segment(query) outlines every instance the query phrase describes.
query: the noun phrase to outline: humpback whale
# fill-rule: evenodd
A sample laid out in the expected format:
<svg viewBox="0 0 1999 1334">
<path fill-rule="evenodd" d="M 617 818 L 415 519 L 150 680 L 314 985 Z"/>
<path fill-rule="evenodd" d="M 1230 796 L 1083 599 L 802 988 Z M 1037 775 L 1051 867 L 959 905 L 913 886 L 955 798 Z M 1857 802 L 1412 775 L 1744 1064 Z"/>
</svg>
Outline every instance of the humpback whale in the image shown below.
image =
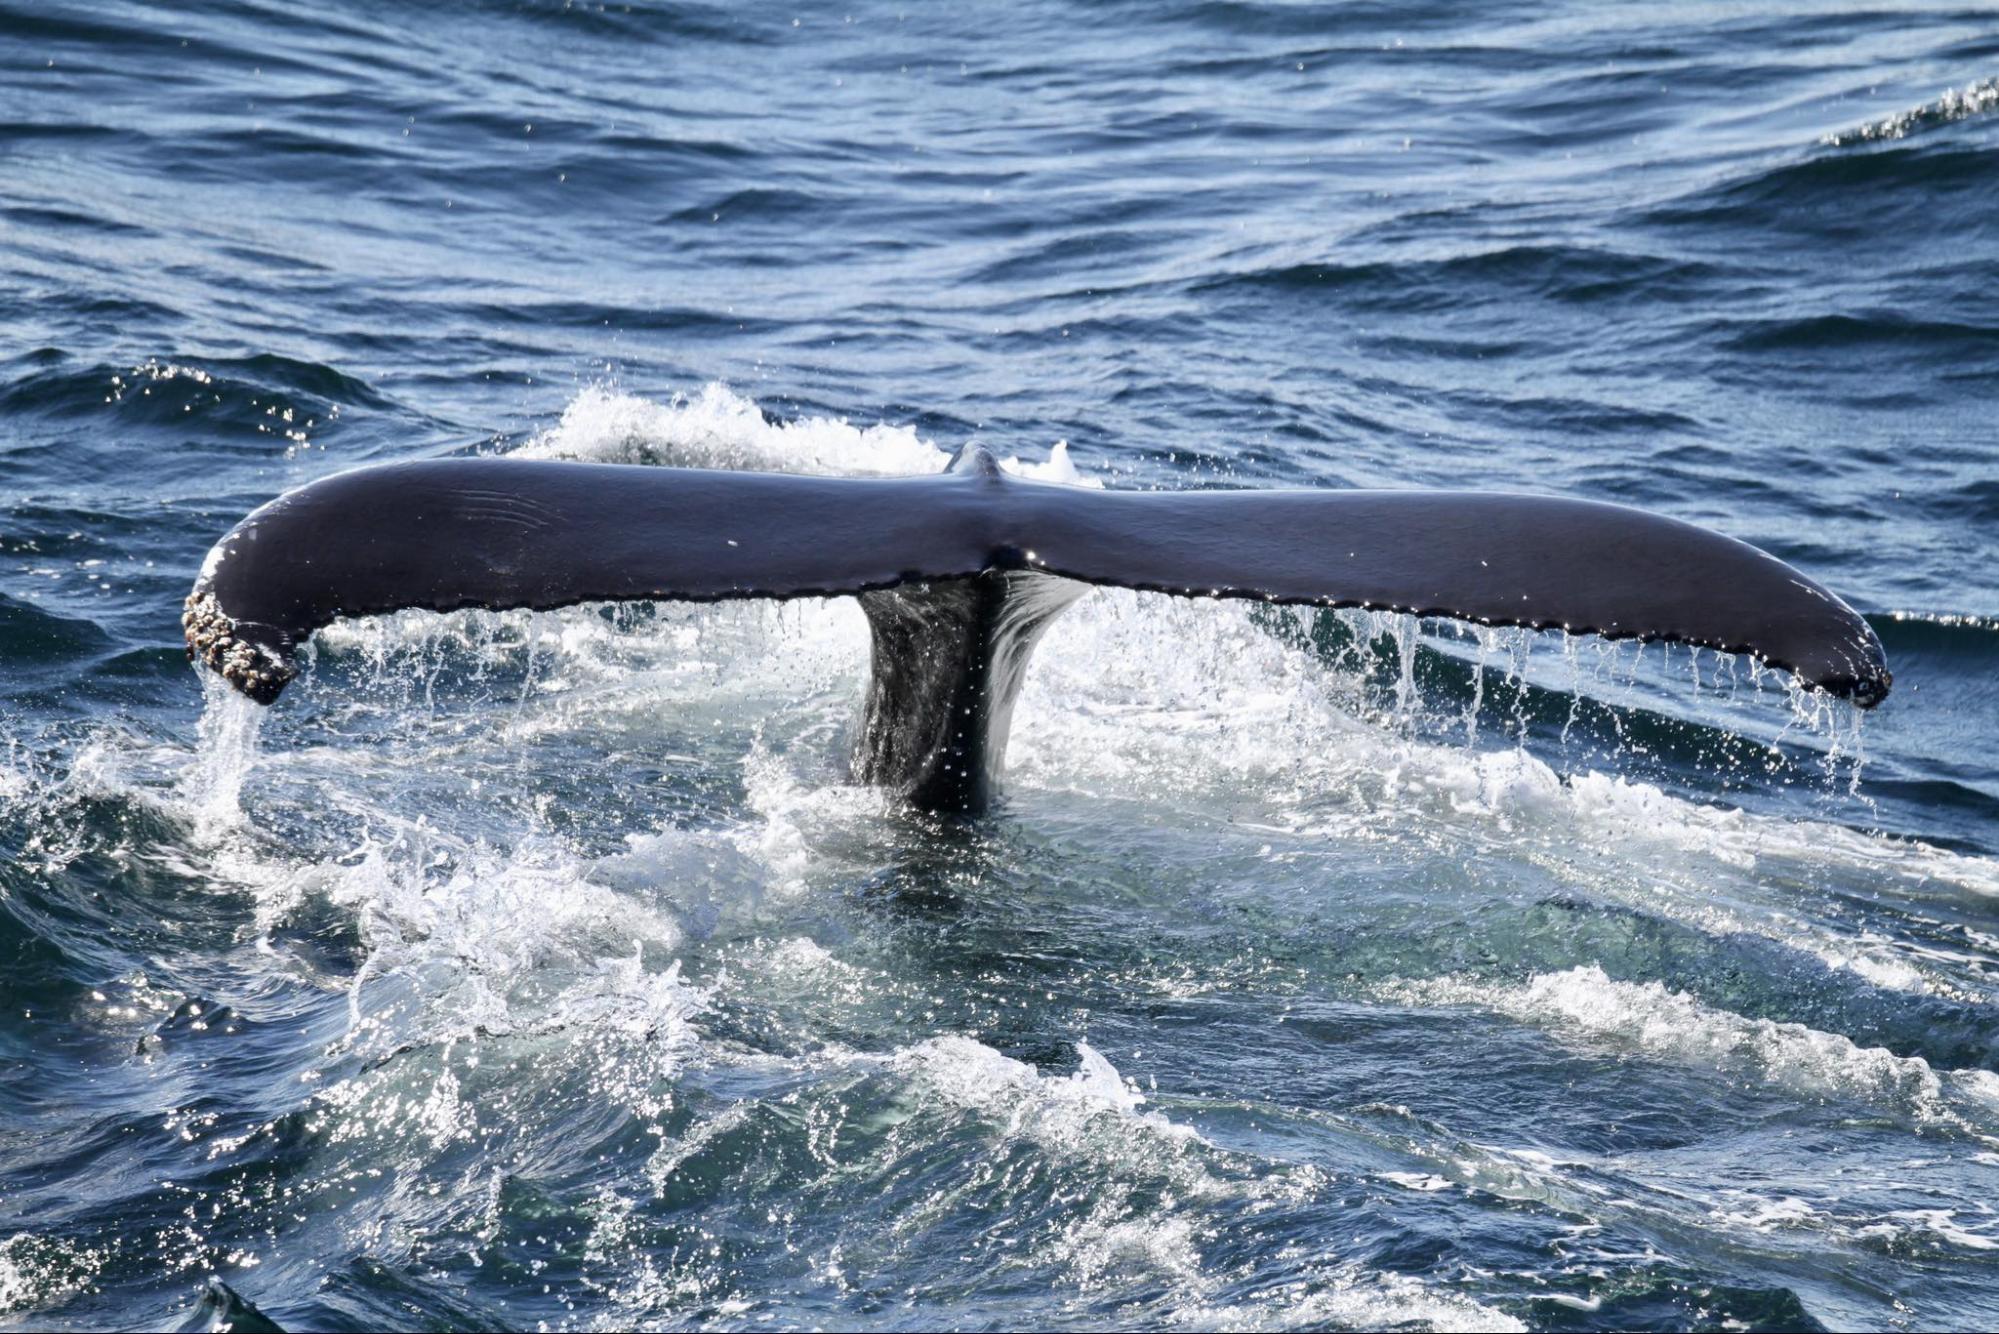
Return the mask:
<svg viewBox="0 0 1999 1334">
<path fill-rule="evenodd" d="M 210 1276 L 195 1307 L 180 1328 L 190 1334 L 285 1334 L 284 1330 L 253 1304 L 217 1277 Z"/>
<path fill-rule="evenodd" d="M 215 544 L 184 607 L 188 654 L 257 703 L 271 705 L 296 673 L 295 650 L 331 621 L 408 609 L 549 609 L 585 602 L 856 596 L 872 628 L 872 670 L 853 758 L 854 778 L 890 789 L 923 810 L 978 813 L 993 800 L 1013 709 L 1033 648 L 1054 617 L 1096 584 L 1182 595 L 1395 611 L 1421 617 L 1675 642 L 1748 655 L 1866 708 L 1884 699 L 1892 682 L 1878 636 L 1842 599 L 1770 554 L 1707 529 L 1619 505 L 1544 496 L 1445 491 L 1309 490 L 1100 491 L 1012 477 L 984 447 L 966 445 L 942 473 L 898 478 L 827 477 L 484 457 L 367 466 L 309 483 L 257 509 Z"/>
</svg>

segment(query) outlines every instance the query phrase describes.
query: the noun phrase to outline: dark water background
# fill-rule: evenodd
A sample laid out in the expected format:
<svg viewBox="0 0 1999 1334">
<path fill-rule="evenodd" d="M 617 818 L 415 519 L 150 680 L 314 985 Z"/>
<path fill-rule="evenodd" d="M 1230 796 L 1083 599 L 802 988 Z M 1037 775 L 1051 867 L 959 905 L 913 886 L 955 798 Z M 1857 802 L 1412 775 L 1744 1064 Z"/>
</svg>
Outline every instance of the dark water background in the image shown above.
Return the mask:
<svg viewBox="0 0 1999 1334">
<path fill-rule="evenodd" d="M 290 1328 L 1258 1326 L 1447 1328 L 1992 1327 L 1999 1293 L 1999 12 L 1936 5 L 1060 4 L 753 9 L 657 4 L 0 4 L 0 1321 L 27 1328 L 152 1328 L 183 1322 L 213 1272 Z M 935 828 L 839 781 L 866 637 L 846 604 L 403 618 L 323 634 L 311 673 L 262 724 L 197 683 L 178 649 L 178 605 L 212 539 L 277 491 L 358 462 L 481 450 L 827 471 L 920 471 L 972 437 L 1036 466 L 1116 485 L 1491 486 L 1618 500 L 1715 526 L 1796 562 L 1870 615 L 1899 685 L 1864 727 L 1721 662 L 1331 615 L 1294 617 L 1098 592 L 1050 635 L 1017 718 L 1009 804 L 974 829 Z"/>
</svg>

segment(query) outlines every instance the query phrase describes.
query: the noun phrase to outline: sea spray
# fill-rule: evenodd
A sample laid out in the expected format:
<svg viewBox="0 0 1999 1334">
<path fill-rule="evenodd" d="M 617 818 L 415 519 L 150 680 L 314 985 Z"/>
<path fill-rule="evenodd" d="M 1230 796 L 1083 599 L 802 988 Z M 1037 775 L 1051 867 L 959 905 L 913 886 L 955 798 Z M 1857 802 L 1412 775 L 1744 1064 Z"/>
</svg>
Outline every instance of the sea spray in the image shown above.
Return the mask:
<svg viewBox="0 0 1999 1334">
<path fill-rule="evenodd" d="M 194 814 L 198 836 L 208 841 L 244 825 L 245 817 L 241 800 L 244 786 L 259 758 L 259 740 L 268 710 L 239 694 L 211 672 L 199 672 L 205 705 L 197 730 L 198 748 L 182 782 L 182 797 Z"/>
<path fill-rule="evenodd" d="M 1949 88 L 1933 101 L 1847 131 L 1826 133 L 1819 142 L 1827 147 L 1843 147 L 1901 139 L 1999 109 L 1999 79 L 1987 79 L 1956 88 Z"/>
</svg>

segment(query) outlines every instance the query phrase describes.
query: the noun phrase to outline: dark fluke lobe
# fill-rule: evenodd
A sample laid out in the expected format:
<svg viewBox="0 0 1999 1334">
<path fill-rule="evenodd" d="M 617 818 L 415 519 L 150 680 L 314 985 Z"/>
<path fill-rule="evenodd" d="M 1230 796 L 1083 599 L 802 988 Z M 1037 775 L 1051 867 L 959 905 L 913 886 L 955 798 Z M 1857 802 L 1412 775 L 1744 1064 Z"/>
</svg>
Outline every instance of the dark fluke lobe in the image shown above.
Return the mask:
<svg viewBox="0 0 1999 1334">
<path fill-rule="evenodd" d="M 202 1294 L 181 1329 L 189 1334 L 284 1334 L 283 1329 L 254 1305 L 218 1278 L 211 1276 L 205 1283 Z"/>
<path fill-rule="evenodd" d="M 218 544 L 187 602 L 188 650 L 249 697 L 270 704 L 292 677 L 294 649 L 331 620 L 416 608 L 548 609 L 583 602 L 859 595 L 874 632 L 874 677 L 856 759 L 857 777 L 897 789 L 928 809 L 978 809 L 987 802 L 1028 653 L 1047 622 L 1091 583 L 1197 596 L 1356 607 L 1625 638 L 1665 639 L 1753 656 L 1868 708 L 1886 696 L 1891 679 L 1874 631 L 1839 598 L 1767 552 L 1688 524 L 1615 505 L 1548 497 L 1428 491 L 1283 491 L 1111 492 L 1025 481 L 1003 473 L 984 450 L 968 446 L 944 474 L 892 479 L 821 477 L 508 459 L 434 460 L 357 469 L 301 487 L 253 513 Z"/>
</svg>

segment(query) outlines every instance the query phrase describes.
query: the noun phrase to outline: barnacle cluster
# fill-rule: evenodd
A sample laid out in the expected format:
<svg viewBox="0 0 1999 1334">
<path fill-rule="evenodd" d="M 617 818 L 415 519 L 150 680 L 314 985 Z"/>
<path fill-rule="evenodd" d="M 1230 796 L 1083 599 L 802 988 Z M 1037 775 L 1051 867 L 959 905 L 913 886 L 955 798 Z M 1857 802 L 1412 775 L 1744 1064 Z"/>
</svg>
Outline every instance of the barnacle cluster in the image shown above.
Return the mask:
<svg viewBox="0 0 1999 1334">
<path fill-rule="evenodd" d="M 260 704 L 271 704 L 296 674 L 296 668 L 282 656 L 240 634 L 237 622 L 224 613 L 213 593 L 199 589 L 186 598 L 182 620 L 189 658 L 204 664 L 241 693 Z"/>
</svg>

